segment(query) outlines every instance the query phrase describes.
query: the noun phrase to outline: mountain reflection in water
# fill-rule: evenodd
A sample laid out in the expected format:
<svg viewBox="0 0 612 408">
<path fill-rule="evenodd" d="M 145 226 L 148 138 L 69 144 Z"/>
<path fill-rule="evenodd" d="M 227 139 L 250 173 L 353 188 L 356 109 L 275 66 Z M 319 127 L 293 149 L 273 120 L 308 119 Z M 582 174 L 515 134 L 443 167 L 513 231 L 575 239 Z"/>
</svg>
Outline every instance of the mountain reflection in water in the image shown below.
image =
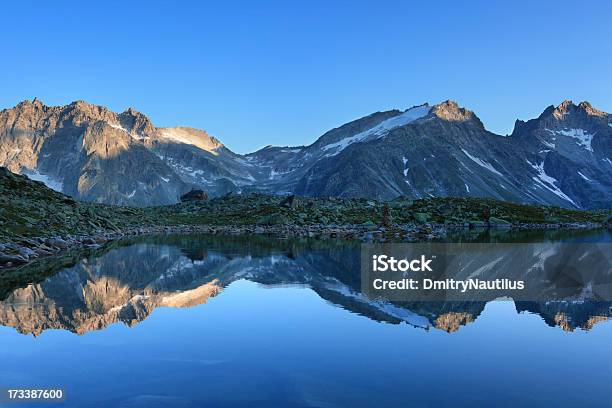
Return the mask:
<svg viewBox="0 0 612 408">
<path fill-rule="evenodd" d="M 49 329 L 61 329 L 80 334 L 103 329 L 116 322 L 122 322 L 131 327 L 143 321 L 158 307 L 185 308 L 205 303 L 235 281 L 246 280 L 273 287 L 279 285 L 302 285 L 310 288 L 329 303 L 377 321 L 395 324 L 404 323 L 427 330 L 433 328 L 454 332 L 477 319 L 486 306 L 486 301 L 451 301 L 393 302 L 368 299 L 361 292 L 359 244 L 337 241 L 275 240 L 264 237 L 168 236 L 140 239 L 115 245 L 66 262 L 59 268 L 50 264 L 32 265 L 19 271 L 20 277 L 50 275 L 38 282 L 22 287 L 14 279 L 1 281 L 0 325 L 13 327 L 21 333 L 38 335 Z M 546 324 L 570 331 L 580 328 L 587 331 L 612 315 L 612 302 L 586 297 L 544 302 L 515 301 L 516 312 L 529 312 L 539 315 Z M 561 233 L 497 233 L 488 231 L 451 237 L 454 242 L 548 242 L 552 244 L 561 240 L 594 241 L 609 241 L 608 233 L 575 233 L 565 236 Z"/>
</svg>

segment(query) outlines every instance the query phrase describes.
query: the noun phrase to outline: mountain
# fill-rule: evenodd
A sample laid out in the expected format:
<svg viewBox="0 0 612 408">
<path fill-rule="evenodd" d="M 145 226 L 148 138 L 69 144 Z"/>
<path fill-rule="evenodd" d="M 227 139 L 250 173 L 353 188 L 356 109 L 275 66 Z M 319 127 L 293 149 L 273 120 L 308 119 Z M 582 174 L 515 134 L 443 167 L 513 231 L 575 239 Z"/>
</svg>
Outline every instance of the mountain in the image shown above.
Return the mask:
<svg viewBox="0 0 612 408">
<path fill-rule="evenodd" d="M 19 103 L 15 108 L 0 111 L 0 164 L 15 172 L 26 174 L 33 179 L 42 181 L 50 187 L 81 200 L 117 204 L 144 205 L 173 203 L 194 184 L 202 185 L 216 193 L 227 193 L 220 182 L 210 185 L 208 181 L 224 177 L 234 180 L 230 188 L 250 181 L 250 176 L 242 173 L 241 158 L 224 147 L 219 141 L 202 131 L 188 128 L 155 128 L 147 117 L 131 108 L 119 114 L 102 107 L 78 101 L 65 106 L 49 107 L 36 100 Z"/>
<path fill-rule="evenodd" d="M 328 131 L 309 146 L 289 147 L 267 147 L 247 155 L 237 155 L 204 131 L 184 127 L 156 128 L 147 117 L 133 109 L 117 114 L 105 108 L 80 101 L 64 106 L 50 107 L 35 99 L 0 112 L 0 165 L 38 180 L 77 199 L 115 204 L 148 205 L 173 203 L 192 187 L 202 188 L 212 196 L 235 192 L 248 192 L 390 199 L 400 196 L 423 198 L 438 196 L 487 197 L 522 203 L 533 203 L 584 209 L 607 208 L 612 200 L 612 117 L 584 102 L 576 105 L 569 101 L 548 108 L 537 118 L 525 122 L 517 121 L 512 135 L 502 136 L 489 132 L 474 113 L 449 100 L 433 106 L 426 104 L 407 109 L 377 112 Z"/>
<path fill-rule="evenodd" d="M 518 122 L 512 135 L 505 137 L 488 132 L 473 112 L 459 107 L 456 103 L 448 101 L 430 108 L 426 106 L 416 107 L 402 113 L 394 111 L 374 116 L 383 120 L 365 126 L 366 130 L 355 130 L 346 125 L 321 137 L 317 142 L 300 152 L 305 157 L 317 157 L 296 182 L 294 192 L 305 195 L 360 196 L 388 199 L 400 195 L 416 198 L 436 196 L 468 196 L 491 197 L 508 201 L 547 204 L 573 208 L 607 208 L 612 198 L 612 117 L 596 110 L 584 103 L 577 106 L 566 101 L 558 108 L 548 108 L 539 118 L 526 123 Z M 359 126 L 361 120 L 350 124 Z M 560 111 L 572 112 L 559 115 Z"/>
</svg>

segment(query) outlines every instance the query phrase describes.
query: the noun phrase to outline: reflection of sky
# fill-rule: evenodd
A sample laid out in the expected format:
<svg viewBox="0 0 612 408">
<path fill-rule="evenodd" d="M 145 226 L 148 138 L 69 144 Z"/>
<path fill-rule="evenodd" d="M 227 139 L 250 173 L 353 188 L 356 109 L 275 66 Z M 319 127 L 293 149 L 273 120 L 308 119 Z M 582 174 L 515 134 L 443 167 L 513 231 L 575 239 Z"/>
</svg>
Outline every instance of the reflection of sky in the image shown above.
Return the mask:
<svg viewBox="0 0 612 408">
<path fill-rule="evenodd" d="M 331 305 L 309 289 L 292 287 L 268 289 L 248 281 L 237 281 L 204 305 L 186 309 L 159 308 L 147 319 L 131 329 L 119 324 L 80 336 L 63 331 L 46 331 L 38 338 L 21 335 L 9 328 L 0 327 L 0 386 L 63 386 L 67 388 L 69 406 L 164 406 L 236 406 L 246 402 L 268 406 L 397 406 L 401 403 L 436 406 L 487 405 L 486 401 L 495 401 L 496 406 L 513 405 L 582 406 L 607 402 L 612 366 L 611 342 L 612 323 L 601 323 L 588 332 L 565 333 L 559 328 L 547 327 L 537 315 L 515 313 L 513 302 L 490 302 L 478 319 L 452 335 L 440 330 L 427 331 L 404 325 L 383 324 Z"/>
</svg>

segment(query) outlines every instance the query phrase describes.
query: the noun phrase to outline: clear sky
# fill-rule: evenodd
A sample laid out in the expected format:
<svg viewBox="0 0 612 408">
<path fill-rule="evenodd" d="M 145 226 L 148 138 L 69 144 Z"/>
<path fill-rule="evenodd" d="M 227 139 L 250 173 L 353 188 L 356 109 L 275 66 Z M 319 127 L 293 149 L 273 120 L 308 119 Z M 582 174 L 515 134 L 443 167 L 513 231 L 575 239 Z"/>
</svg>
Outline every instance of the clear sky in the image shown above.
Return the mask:
<svg viewBox="0 0 612 408">
<path fill-rule="evenodd" d="M 156 126 L 184 125 L 206 129 L 233 150 L 244 154 L 268 144 L 291 145 L 309 144 L 327 130 L 372 112 L 452 99 L 475 111 L 490 130 L 504 134 L 511 131 L 515 118 L 527 119 L 536 116 L 548 105 L 560 103 L 563 99 L 588 100 L 601 109 L 612 112 L 612 1 L 369 1 L 259 1 L 171 2 L 67 2 L 5 2 L 1 9 L 0 108 L 11 107 L 21 100 L 37 96 L 47 104 L 65 104 L 80 98 L 121 112 L 130 105 L 148 115 Z"/>
</svg>

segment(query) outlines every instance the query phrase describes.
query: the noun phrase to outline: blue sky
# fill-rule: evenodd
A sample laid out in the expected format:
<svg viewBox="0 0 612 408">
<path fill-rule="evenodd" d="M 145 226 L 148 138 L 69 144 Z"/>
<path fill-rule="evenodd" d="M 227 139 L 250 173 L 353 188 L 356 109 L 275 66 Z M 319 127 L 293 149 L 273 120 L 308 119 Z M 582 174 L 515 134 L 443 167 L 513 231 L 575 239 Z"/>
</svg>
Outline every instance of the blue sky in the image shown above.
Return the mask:
<svg viewBox="0 0 612 408">
<path fill-rule="evenodd" d="M 563 99 L 588 100 L 601 109 L 612 112 L 612 2 L 540 1 L 458 1 L 454 2 L 394 1 L 261 1 L 253 2 L 91 2 L 11 2 L 3 5 L 1 31 L 3 42 L 0 69 L 0 108 L 11 107 L 21 100 L 37 96 L 48 104 L 65 104 L 78 99 L 104 105 L 119 112 L 131 105 L 149 116 L 157 126 L 185 125 L 205 129 L 240 154 L 267 145 L 307 145 L 327 130 L 372 112 L 452 99 L 475 111 L 490 130 L 503 134 L 511 131 L 515 118 L 527 119 L 538 115 L 547 105 L 560 103 Z"/>
</svg>

